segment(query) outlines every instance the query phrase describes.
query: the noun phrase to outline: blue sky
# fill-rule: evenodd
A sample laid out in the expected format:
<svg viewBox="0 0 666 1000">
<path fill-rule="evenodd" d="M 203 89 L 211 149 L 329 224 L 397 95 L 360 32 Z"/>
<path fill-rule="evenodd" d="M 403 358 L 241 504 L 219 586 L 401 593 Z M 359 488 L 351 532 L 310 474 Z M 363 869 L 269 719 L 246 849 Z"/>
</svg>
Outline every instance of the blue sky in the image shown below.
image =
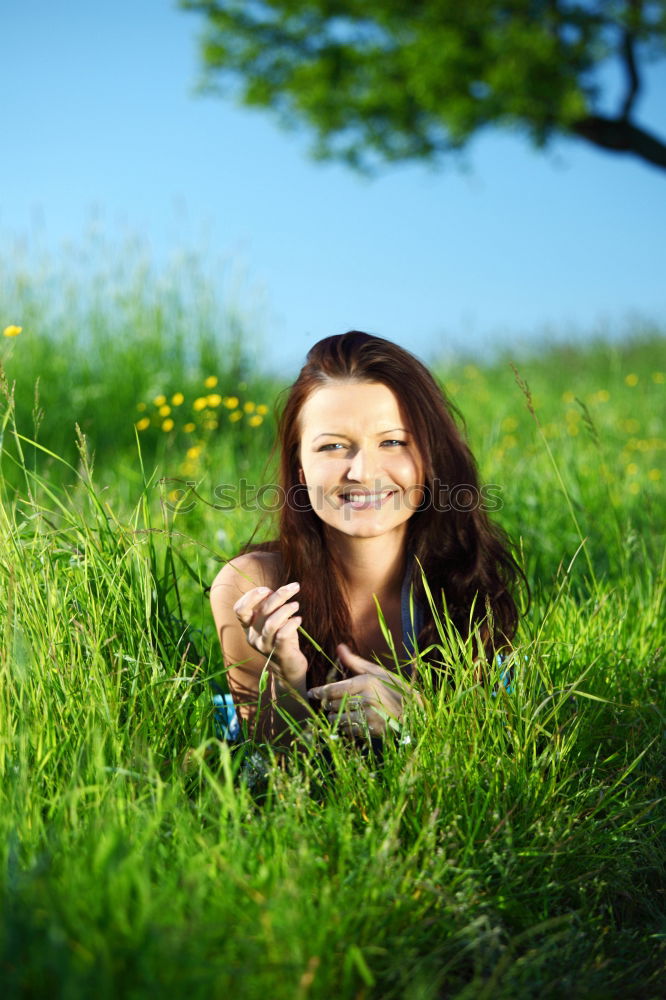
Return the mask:
<svg viewBox="0 0 666 1000">
<path fill-rule="evenodd" d="M 560 140 L 546 156 L 533 151 L 520 137 L 489 132 L 472 142 L 465 173 L 452 164 L 437 171 L 418 164 L 389 169 L 371 182 L 338 165 L 320 165 L 307 158 L 308 134 L 282 132 L 270 116 L 237 107 L 231 99 L 197 96 L 199 16 L 179 11 L 170 0 L 0 0 L 0 29 L 4 69 L 0 81 L 3 150 L 0 159 L 0 230 L 5 248 L 38 229 L 42 243 L 81 242 L 95 214 L 109 236 L 139 233 L 159 262 L 186 248 L 203 254 L 233 303 L 247 314 L 267 365 L 291 373 L 315 339 L 356 327 L 394 339 L 427 360 L 457 350 L 481 351 L 489 345 L 604 330 L 616 336 L 634 316 L 647 317 L 666 325 L 666 174 L 631 158 L 606 155 L 578 143 Z M 666 134 L 666 62 L 649 68 L 638 119 L 660 135 Z"/>
</svg>

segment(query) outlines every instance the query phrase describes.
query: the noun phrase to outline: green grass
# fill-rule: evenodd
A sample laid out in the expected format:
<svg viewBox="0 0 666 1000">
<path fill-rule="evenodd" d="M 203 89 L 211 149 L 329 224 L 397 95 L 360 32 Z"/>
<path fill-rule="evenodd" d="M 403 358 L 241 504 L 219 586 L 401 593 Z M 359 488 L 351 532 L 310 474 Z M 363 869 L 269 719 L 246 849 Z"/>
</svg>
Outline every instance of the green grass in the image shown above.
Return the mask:
<svg viewBox="0 0 666 1000">
<path fill-rule="evenodd" d="M 76 461 L 74 422 L 89 436 L 97 464 L 118 467 L 121 455 L 133 464 L 136 453 L 134 423 L 144 415 L 136 406 L 147 402 L 153 415 L 152 399 L 183 391 L 188 402 L 173 411 L 177 424 L 173 434 L 164 434 L 157 418 L 143 438 L 144 454 L 164 461 L 175 447 L 194 443 L 181 427 L 193 417 L 198 425 L 194 438 L 211 436 L 202 428 L 203 415 L 191 412 L 192 399 L 207 391 L 202 382 L 211 375 L 218 378 L 217 393 L 236 394 L 251 376 L 258 403 L 275 395 L 276 383 L 270 375 L 257 373 L 257 337 L 240 316 L 232 301 L 223 300 L 198 259 L 186 254 L 160 270 L 142 245 L 133 240 L 121 247 L 108 245 L 102 238 L 94 238 L 78 252 L 73 247 L 58 260 L 45 256 L 38 269 L 32 257 L 25 264 L 16 250 L 0 263 L 0 334 L 6 325 L 19 324 L 24 330 L 15 340 L 0 342 L 0 360 L 10 384 L 15 382 L 16 418 L 22 430 L 68 461 Z M 63 470 L 57 463 L 46 464 L 51 479 Z M 96 269 L 83 263 L 88 259 L 101 262 Z M 242 445 L 242 434 L 229 443 Z"/>
<path fill-rule="evenodd" d="M 541 356 L 514 359 L 532 398 L 526 397 L 505 360 L 440 373 L 464 414 L 485 481 L 501 487 L 499 519 L 515 539 L 535 595 L 518 637 L 516 685 L 511 696 L 478 687 L 460 652 L 457 690 L 433 697 L 424 715 L 411 717 L 381 760 L 346 746 L 323 729 L 291 754 L 235 752 L 215 740 L 208 681 L 221 678 L 221 660 L 203 587 L 253 529 L 257 512 L 215 510 L 215 487 L 221 483 L 261 483 L 274 419 L 250 427 L 248 413 L 233 423 L 221 403 L 206 410 L 219 416 L 216 431 L 196 427 L 201 453 L 190 461 L 182 425 L 162 433 L 152 395 L 183 390 L 189 406 L 206 376 L 217 375 L 220 394 L 271 405 L 278 386 L 226 364 L 223 345 L 204 363 L 183 361 L 164 326 L 139 373 L 136 356 L 107 355 L 105 339 L 81 346 L 76 371 L 87 367 L 86 444 L 77 450 L 73 423 L 84 419 L 70 396 L 45 405 L 36 447 L 28 405 L 36 373 L 55 392 L 59 360 L 31 343 L 32 319 L 11 345 L 18 408 L 4 400 L 0 547 L 0 770 L 0 976 L 5 997 L 114 997 L 370 998 L 659 997 L 666 956 L 664 908 L 664 502 L 665 386 L 654 358 L 663 355 L 664 337 L 649 331 L 624 344 L 545 349 Z M 200 500 L 179 514 L 160 502 L 175 485 L 159 486 L 161 477 L 194 482 Z M 146 411 L 152 416 L 138 453 L 133 423 Z M 101 445 L 110 427 L 123 445 Z M 117 404 L 109 390 L 127 383 Z M 58 341 L 51 327 L 38 335 Z"/>
</svg>

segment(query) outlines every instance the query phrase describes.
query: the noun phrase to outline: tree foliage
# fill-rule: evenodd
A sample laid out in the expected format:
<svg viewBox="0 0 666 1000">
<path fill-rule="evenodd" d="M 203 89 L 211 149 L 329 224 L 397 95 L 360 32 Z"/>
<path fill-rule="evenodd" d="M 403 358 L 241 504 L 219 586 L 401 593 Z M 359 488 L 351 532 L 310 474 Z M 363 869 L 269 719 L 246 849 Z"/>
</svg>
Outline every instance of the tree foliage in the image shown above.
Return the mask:
<svg viewBox="0 0 666 1000">
<path fill-rule="evenodd" d="M 222 80 L 236 80 L 244 104 L 274 110 L 287 127 L 305 123 L 315 130 L 315 157 L 341 159 L 362 171 L 382 162 L 438 158 L 461 149 L 485 125 L 508 127 L 524 132 L 539 147 L 557 134 L 576 136 L 606 150 L 631 153 L 654 165 L 666 168 L 666 144 L 633 120 L 644 62 L 662 57 L 666 50 L 666 0 L 601 0 L 589 3 L 560 0 L 217 0 L 179 0 L 182 7 L 206 16 L 202 47 L 205 87 L 218 91 Z M 615 114 L 607 112 L 608 67 L 614 62 L 621 67 L 626 85 Z"/>
</svg>

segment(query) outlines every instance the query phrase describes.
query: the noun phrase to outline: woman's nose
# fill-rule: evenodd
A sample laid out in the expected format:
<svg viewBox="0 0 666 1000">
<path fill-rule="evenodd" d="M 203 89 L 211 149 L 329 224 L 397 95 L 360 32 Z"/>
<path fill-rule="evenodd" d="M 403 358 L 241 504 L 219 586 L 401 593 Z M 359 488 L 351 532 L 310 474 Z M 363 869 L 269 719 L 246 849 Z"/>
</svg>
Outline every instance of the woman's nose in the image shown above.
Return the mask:
<svg viewBox="0 0 666 1000">
<path fill-rule="evenodd" d="M 377 472 L 376 463 L 369 454 L 367 449 L 363 449 L 359 448 L 352 457 L 347 473 L 347 478 L 359 482 L 370 482 Z"/>
</svg>

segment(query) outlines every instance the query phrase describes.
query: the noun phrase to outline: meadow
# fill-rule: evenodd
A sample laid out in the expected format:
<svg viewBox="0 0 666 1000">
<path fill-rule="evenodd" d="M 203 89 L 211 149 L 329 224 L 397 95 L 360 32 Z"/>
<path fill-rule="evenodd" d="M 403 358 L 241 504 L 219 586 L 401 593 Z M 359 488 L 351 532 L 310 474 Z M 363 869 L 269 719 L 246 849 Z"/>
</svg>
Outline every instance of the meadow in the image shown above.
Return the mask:
<svg viewBox="0 0 666 1000">
<path fill-rule="evenodd" d="M 0 646 L 0 980 L 5 998 L 227 997 L 253 998 L 436 998 L 661 997 L 666 957 L 664 533 L 666 429 L 665 334 L 643 326 L 618 344 L 596 339 L 437 367 L 436 374 L 463 415 L 482 476 L 502 502 L 495 517 L 510 534 L 533 591 L 514 653 L 515 680 L 511 694 L 476 682 L 466 649 L 441 625 L 442 651 L 456 662 L 457 686 L 433 693 L 425 710 L 407 718 L 381 756 L 346 743 L 321 722 L 288 752 L 245 744 L 233 749 L 216 737 L 210 683 L 225 684 L 205 586 L 258 526 L 262 486 L 275 480 L 269 457 L 283 382 L 253 368 L 252 330 L 222 308 L 201 281 L 160 283 L 130 270 L 82 290 L 17 273 L 0 288 L 1 431 Z M 272 537 L 269 510 L 255 538 Z"/>
</svg>

